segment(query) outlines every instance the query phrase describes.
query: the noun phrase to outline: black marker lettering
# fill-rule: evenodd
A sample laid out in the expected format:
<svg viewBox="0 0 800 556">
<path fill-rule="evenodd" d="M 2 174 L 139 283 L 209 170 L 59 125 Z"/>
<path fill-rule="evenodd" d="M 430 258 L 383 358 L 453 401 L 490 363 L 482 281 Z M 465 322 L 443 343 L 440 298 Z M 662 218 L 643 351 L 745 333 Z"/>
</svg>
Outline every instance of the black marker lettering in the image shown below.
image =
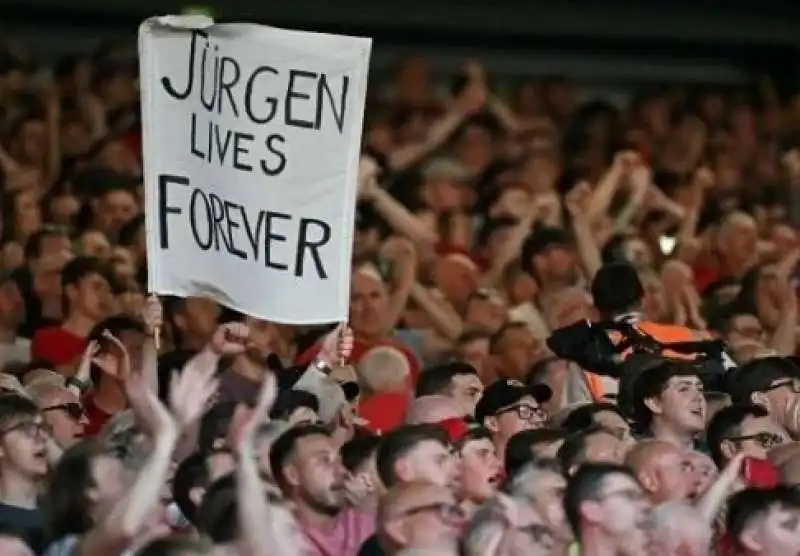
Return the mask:
<svg viewBox="0 0 800 556">
<path fill-rule="evenodd" d="M 331 234 L 331 229 L 329 225 L 321 220 L 308 218 L 301 218 L 300 222 L 295 263 L 295 276 L 299 277 L 303 277 L 304 267 L 305 251 L 308 250 L 314 262 L 318 277 L 327 280 L 328 276 L 319 253 L 319 249 L 330 241 Z M 320 238 L 315 240 L 309 240 L 309 232 L 312 227 L 316 228 L 320 230 Z"/>
<path fill-rule="evenodd" d="M 198 37 L 202 37 L 207 40 L 207 35 L 201 31 L 193 31 L 191 37 L 189 44 L 188 72 L 185 89 L 182 93 L 177 92 L 172 83 L 169 77 L 162 77 L 160 81 L 165 91 L 172 97 L 178 100 L 185 100 L 190 94 L 192 90 L 194 82 L 194 70 L 196 58 L 197 41 Z"/>
<path fill-rule="evenodd" d="M 292 114 L 292 109 L 295 99 L 304 100 L 308 100 L 312 97 L 308 93 L 295 91 L 296 84 L 296 79 L 301 78 L 307 78 L 316 79 L 317 75 L 316 73 L 300 70 L 293 69 L 289 71 L 289 81 L 285 101 L 285 120 L 287 125 L 303 128 L 310 129 L 314 128 L 314 122 L 294 118 Z"/>
<path fill-rule="evenodd" d="M 233 230 L 239 229 L 240 225 L 231 218 L 231 208 L 236 209 L 241 207 L 239 205 L 226 200 L 224 203 L 225 215 L 227 222 L 228 234 L 230 243 L 229 246 L 229 252 L 238 257 L 244 260 L 247 260 L 247 254 L 235 247 Z"/>
<path fill-rule="evenodd" d="M 205 251 L 209 250 L 213 241 L 213 233 L 211 208 L 208 199 L 202 190 L 198 188 L 193 190 L 190 200 L 190 224 L 194 239 L 199 247 Z M 206 233 L 207 237 L 207 241 L 202 241 L 199 234 L 197 215 L 197 199 L 202 199 L 205 212 L 205 221 L 207 225 Z"/>
<path fill-rule="evenodd" d="M 271 257 L 272 251 L 271 246 L 272 241 L 279 242 L 284 242 L 288 239 L 286 236 L 273 232 L 273 219 L 280 220 L 291 220 L 291 215 L 287 214 L 267 211 L 266 216 L 265 239 L 265 266 L 271 268 L 278 270 L 288 270 L 288 265 L 282 263 L 274 262 Z"/>
<path fill-rule="evenodd" d="M 258 77 L 265 73 L 270 73 L 277 76 L 279 73 L 276 69 L 268 66 L 260 66 L 253 71 L 249 77 L 246 84 L 244 102 L 245 108 L 245 112 L 250 120 L 254 123 L 259 124 L 265 124 L 271 121 L 275 116 L 277 109 L 277 100 L 273 97 L 268 96 L 264 99 L 268 109 L 267 114 L 263 116 L 256 115 L 253 105 L 254 103 L 254 89 Z"/>
<path fill-rule="evenodd" d="M 159 225 L 160 245 L 161 249 L 169 249 L 167 217 L 170 214 L 181 214 L 182 210 L 177 207 L 167 205 L 167 194 L 168 186 L 172 184 L 186 186 L 190 186 L 190 180 L 188 177 L 164 174 L 158 176 L 159 204 Z"/>
<path fill-rule="evenodd" d="M 223 96 L 223 92 L 226 94 L 232 111 L 235 117 L 239 117 L 239 112 L 231 90 L 238 82 L 241 76 L 241 70 L 237 61 L 230 57 L 223 57 L 221 61 L 220 81 L 219 86 L 219 100 L 217 113 L 222 114 Z M 233 72 L 228 80 L 226 69 L 230 67 Z"/>
</svg>

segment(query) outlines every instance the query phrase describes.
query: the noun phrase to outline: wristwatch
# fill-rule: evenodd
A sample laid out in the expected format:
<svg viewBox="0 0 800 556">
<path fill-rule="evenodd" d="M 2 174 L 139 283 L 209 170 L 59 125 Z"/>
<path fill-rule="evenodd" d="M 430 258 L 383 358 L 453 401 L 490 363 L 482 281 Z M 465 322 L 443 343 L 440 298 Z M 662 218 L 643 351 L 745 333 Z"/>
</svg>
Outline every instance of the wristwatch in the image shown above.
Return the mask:
<svg viewBox="0 0 800 556">
<path fill-rule="evenodd" d="M 329 364 L 322 360 L 317 359 L 312 363 L 313 367 L 322 373 L 328 376 L 332 372 L 332 368 Z"/>
</svg>

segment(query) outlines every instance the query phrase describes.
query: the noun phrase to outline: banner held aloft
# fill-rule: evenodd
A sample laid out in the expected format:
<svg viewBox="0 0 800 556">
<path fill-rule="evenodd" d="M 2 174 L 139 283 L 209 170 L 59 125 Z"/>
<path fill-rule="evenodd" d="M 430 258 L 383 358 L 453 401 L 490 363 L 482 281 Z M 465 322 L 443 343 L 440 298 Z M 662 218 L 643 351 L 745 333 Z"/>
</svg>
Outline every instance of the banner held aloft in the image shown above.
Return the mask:
<svg viewBox="0 0 800 556">
<path fill-rule="evenodd" d="M 232 308 L 273 321 L 298 324 L 346 320 L 361 132 L 371 43 L 369 39 L 291 31 L 250 24 L 213 25 L 211 19 L 194 16 L 189 19 L 176 17 L 150 19 L 140 27 L 140 51 L 149 275 L 151 290 L 160 294 L 208 296 Z"/>
</svg>

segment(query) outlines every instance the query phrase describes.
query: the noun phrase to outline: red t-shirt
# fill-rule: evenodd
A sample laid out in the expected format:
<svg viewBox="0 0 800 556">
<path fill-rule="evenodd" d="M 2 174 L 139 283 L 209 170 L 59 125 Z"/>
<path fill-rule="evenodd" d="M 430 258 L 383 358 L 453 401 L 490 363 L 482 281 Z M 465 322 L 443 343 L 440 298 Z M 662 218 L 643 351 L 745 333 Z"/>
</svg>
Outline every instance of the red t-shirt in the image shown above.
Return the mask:
<svg viewBox="0 0 800 556">
<path fill-rule="evenodd" d="M 718 281 L 723 277 L 719 269 L 715 266 L 704 263 L 697 263 L 692 268 L 694 276 L 694 282 L 697 290 L 702 296 L 707 287 Z"/>
<path fill-rule="evenodd" d="M 33 335 L 31 349 L 32 359 L 45 359 L 57 367 L 72 364 L 81 357 L 87 344 L 87 338 L 77 336 L 60 326 L 54 326 L 37 330 Z"/>
<path fill-rule="evenodd" d="M 89 437 L 97 435 L 112 417 L 112 415 L 107 413 L 95 405 L 93 401 L 93 395 L 90 393 L 83 398 L 83 404 L 85 415 L 87 421 L 84 427 L 84 436 Z"/>
<path fill-rule="evenodd" d="M 402 392 L 383 392 L 361 400 L 358 407 L 358 415 L 368 422 L 363 427 L 374 434 L 383 434 L 401 425 L 412 399 L 412 391 Z"/>
</svg>

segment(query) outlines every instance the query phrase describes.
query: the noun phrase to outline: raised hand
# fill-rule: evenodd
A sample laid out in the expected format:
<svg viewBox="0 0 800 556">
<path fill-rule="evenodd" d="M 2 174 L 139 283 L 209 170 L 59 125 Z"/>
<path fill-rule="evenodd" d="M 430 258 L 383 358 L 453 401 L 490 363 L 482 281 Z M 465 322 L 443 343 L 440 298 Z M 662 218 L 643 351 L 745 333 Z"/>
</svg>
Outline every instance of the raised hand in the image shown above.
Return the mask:
<svg viewBox="0 0 800 556">
<path fill-rule="evenodd" d="M 573 188 L 566 196 L 566 207 L 568 211 L 573 218 L 587 216 L 589 203 L 591 199 L 591 188 L 588 182 L 584 181 L 581 181 L 573 187 Z"/>
<path fill-rule="evenodd" d="M 102 337 L 110 342 L 115 349 L 106 349 L 96 355 L 92 358 L 92 362 L 102 369 L 105 373 L 117 379 L 124 380 L 131 374 L 131 360 L 130 355 L 122 342 L 107 330 L 103 330 Z M 114 350 L 118 351 L 115 355 Z"/>
<path fill-rule="evenodd" d="M 197 421 L 206 410 L 208 403 L 216 393 L 218 388 L 218 380 L 215 375 L 217 368 L 207 365 L 194 365 L 190 363 L 180 373 L 173 372 L 169 389 L 169 404 L 175 419 L 181 428 L 185 429 Z"/>
<path fill-rule="evenodd" d="M 74 378 L 79 381 L 84 382 L 89 382 L 91 379 L 91 366 L 100 351 L 100 346 L 96 340 L 92 340 L 87 345 L 83 353 L 75 373 Z"/>
<path fill-rule="evenodd" d="M 378 181 L 380 170 L 377 163 L 372 157 L 366 156 L 362 156 L 359 162 L 358 187 L 358 197 L 364 199 L 371 199 L 379 186 Z"/>
<path fill-rule="evenodd" d="M 154 335 L 158 329 L 160 329 L 163 324 L 163 308 L 159 299 L 158 296 L 152 295 L 147 300 L 142 310 L 142 318 L 148 335 Z"/>
<path fill-rule="evenodd" d="M 354 337 L 352 329 L 345 324 L 340 324 L 326 336 L 322 343 L 320 351 L 317 357 L 319 360 L 330 366 L 342 364 L 348 360 L 352 352 L 354 344 Z"/>
<path fill-rule="evenodd" d="M 245 352 L 248 339 L 250 334 L 249 327 L 243 323 L 233 322 L 229 322 L 219 326 L 214 333 L 209 347 L 217 356 L 233 356 L 241 354 Z"/>
</svg>

